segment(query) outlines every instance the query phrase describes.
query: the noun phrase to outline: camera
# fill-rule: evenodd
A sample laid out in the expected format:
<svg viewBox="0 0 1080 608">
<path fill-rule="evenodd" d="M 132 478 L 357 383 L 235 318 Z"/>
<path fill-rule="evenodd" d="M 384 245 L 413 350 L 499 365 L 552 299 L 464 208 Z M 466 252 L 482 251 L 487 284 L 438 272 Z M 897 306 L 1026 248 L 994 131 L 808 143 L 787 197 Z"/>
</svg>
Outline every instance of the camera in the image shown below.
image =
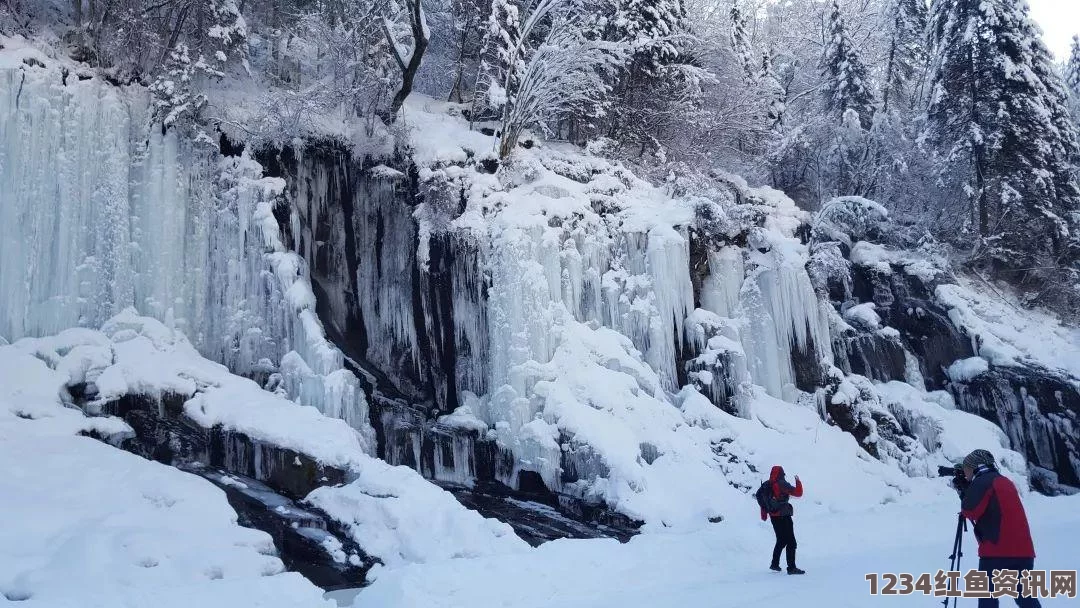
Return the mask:
<svg viewBox="0 0 1080 608">
<path fill-rule="evenodd" d="M 963 467 L 959 464 L 948 466 L 938 466 L 938 477 L 958 477 L 963 476 Z"/>
<path fill-rule="evenodd" d="M 960 494 L 963 494 L 969 484 L 964 474 L 963 468 L 962 464 L 956 464 L 949 466 L 938 466 L 938 477 L 951 477 L 950 485 Z"/>
</svg>

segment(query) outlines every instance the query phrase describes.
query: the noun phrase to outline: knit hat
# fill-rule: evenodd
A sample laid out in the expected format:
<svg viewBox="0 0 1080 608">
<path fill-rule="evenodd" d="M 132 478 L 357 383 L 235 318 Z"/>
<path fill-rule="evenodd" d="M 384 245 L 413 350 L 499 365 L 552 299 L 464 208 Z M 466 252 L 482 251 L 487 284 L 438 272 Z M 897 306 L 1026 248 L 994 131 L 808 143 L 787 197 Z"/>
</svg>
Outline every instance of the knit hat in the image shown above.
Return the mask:
<svg viewBox="0 0 1080 608">
<path fill-rule="evenodd" d="M 977 469 L 981 465 L 994 466 L 994 457 L 989 451 L 982 449 L 976 449 L 966 456 L 963 461 L 963 466 L 973 469 Z"/>
</svg>

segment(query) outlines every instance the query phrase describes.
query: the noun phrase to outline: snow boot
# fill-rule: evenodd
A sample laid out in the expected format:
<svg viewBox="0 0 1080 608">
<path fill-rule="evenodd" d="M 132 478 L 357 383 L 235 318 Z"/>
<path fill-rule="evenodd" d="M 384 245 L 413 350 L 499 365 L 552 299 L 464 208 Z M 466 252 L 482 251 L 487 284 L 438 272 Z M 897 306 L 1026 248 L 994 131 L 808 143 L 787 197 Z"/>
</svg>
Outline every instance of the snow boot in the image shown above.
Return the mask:
<svg viewBox="0 0 1080 608">
<path fill-rule="evenodd" d="M 782 570 L 780 566 L 778 565 L 770 565 L 770 570 L 776 571 L 777 572 L 781 572 Z"/>
<path fill-rule="evenodd" d="M 802 570 L 796 567 L 789 567 L 786 572 L 790 575 L 801 575 L 806 573 Z"/>
</svg>

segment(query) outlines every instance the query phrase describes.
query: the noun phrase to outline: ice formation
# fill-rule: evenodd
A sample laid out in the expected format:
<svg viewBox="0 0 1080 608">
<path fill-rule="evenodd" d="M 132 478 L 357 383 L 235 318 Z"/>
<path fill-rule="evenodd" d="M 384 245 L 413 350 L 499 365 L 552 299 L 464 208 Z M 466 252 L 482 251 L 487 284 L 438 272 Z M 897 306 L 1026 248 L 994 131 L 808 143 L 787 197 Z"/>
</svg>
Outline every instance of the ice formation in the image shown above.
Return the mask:
<svg viewBox="0 0 1080 608">
<path fill-rule="evenodd" d="M 264 178 L 262 168 L 247 157 L 219 157 L 217 149 L 147 125 L 148 93 L 139 87 L 118 88 L 97 77 L 75 77 L 77 69 L 7 40 L 6 61 L 24 56 L 38 59 L 0 72 L 0 237 L 4 243 L 0 260 L 0 332 L 8 340 L 53 334 L 71 327 L 95 327 L 130 306 L 188 335 L 201 353 L 240 374 L 258 376 L 281 373 L 281 385 L 293 399 L 350 422 L 370 434 L 366 401 L 356 378 L 343 368 L 341 352 L 326 340 L 302 262 L 282 245 L 272 210 L 284 185 L 283 179 Z"/>
</svg>

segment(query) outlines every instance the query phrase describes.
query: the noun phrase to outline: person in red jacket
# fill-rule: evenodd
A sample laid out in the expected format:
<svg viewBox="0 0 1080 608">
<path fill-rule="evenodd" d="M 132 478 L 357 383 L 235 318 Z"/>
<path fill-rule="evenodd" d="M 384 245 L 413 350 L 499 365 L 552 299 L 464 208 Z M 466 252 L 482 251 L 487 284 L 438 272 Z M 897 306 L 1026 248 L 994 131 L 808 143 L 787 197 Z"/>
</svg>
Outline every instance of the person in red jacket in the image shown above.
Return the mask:
<svg viewBox="0 0 1080 608">
<path fill-rule="evenodd" d="M 787 574 L 804 574 L 805 572 L 796 566 L 796 554 L 797 544 L 793 529 L 793 508 L 789 501 L 790 496 L 801 497 L 803 493 L 803 487 L 799 477 L 795 476 L 796 483 L 794 487 L 785 480 L 783 468 L 778 465 L 771 468 L 770 479 L 773 500 L 779 505 L 774 511 L 768 513 L 776 536 L 776 543 L 774 547 L 770 567 L 773 571 L 780 571 L 779 560 L 781 552 L 786 549 Z M 761 512 L 761 520 L 766 520 L 766 512 L 762 507 Z"/>
<path fill-rule="evenodd" d="M 998 570 L 1014 570 L 1018 573 L 1033 569 L 1035 554 L 1027 517 L 1017 489 L 1013 482 L 997 471 L 993 455 L 986 450 L 978 449 L 969 454 L 963 461 L 963 472 L 968 483 L 961 493 L 961 514 L 974 523 L 974 531 L 979 547 L 979 562 L 978 569 L 987 573 L 991 592 L 993 589 L 993 571 Z M 1015 598 L 1016 603 L 1023 608 L 1040 608 L 1040 603 L 1036 597 L 1025 598 L 1019 585 L 1020 597 Z M 978 608 L 998 607 L 998 598 L 979 598 Z"/>
</svg>

